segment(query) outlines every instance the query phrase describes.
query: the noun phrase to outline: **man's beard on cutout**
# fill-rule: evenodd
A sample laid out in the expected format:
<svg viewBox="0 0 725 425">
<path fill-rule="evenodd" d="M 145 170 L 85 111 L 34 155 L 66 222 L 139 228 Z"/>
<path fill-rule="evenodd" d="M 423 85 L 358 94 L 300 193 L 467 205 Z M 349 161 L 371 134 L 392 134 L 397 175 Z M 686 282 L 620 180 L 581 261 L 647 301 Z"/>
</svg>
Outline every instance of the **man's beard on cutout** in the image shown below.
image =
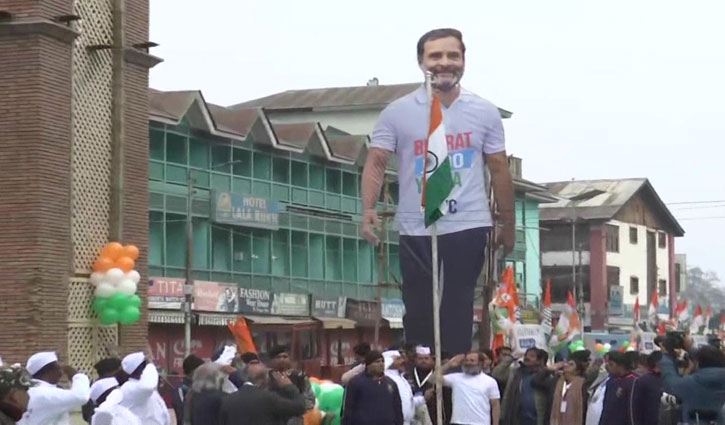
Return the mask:
<svg viewBox="0 0 725 425">
<path fill-rule="evenodd" d="M 447 92 L 453 89 L 459 85 L 463 75 L 463 68 L 456 67 L 450 66 L 445 67 L 435 67 L 428 70 L 433 73 L 433 87 L 437 90 L 443 92 Z M 454 79 L 451 81 L 447 81 L 442 84 L 437 81 L 436 75 L 440 73 L 449 73 L 454 75 Z"/>
</svg>

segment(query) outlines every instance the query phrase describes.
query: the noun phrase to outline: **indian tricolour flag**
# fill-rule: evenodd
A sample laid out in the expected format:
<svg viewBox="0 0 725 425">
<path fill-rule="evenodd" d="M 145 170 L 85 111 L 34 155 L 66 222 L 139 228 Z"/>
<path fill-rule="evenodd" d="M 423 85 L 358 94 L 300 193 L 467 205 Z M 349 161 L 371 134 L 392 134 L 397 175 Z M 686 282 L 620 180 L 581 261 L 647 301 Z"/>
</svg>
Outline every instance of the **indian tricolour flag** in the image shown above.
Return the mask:
<svg viewBox="0 0 725 425">
<path fill-rule="evenodd" d="M 454 187 L 451 163 L 448 153 L 442 110 L 439 98 L 434 96 L 431 105 L 429 130 L 426 142 L 426 156 L 424 162 L 424 173 L 422 187 L 422 197 L 421 202 L 424 212 L 425 226 L 428 227 L 442 217 L 448 210 L 446 202 Z"/>
</svg>

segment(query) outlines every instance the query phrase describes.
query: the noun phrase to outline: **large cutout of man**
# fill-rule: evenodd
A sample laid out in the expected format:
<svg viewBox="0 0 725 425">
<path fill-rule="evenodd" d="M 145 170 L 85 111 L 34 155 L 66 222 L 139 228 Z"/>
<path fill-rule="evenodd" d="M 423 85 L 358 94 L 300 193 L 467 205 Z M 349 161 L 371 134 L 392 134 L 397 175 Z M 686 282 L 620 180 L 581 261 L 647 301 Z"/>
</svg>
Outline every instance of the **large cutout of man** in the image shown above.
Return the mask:
<svg viewBox="0 0 725 425">
<path fill-rule="evenodd" d="M 513 185 L 506 154 L 503 128 L 498 108 L 490 102 L 460 87 L 465 65 L 465 46 L 460 31 L 453 29 L 435 29 L 423 35 L 417 43 L 417 58 L 421 70 L 434 73 L 433 87 L 442 104 L 447 145 L 452 164 L 455 185 L 446 215 L 437 221 L 440 268 L 443 291 L 440 314 L 442 349 L 451 353 L 465 353 L 471 348 L 474 292 L 476 281 L 482 270 L 486 240 L 494 223 L 484 182 L 485 166 L 489 167 L 494 193 L 499 207 L 497 244 L 503 245 L 505 253 L 512 252 L 515 236 Z M 406 309 L 404 324 L 406 340 L 430 346 L 434 344 L 432 310 L 432 261 L 430 229 L 425 227 L 421 204 L 421 186 L 424 169 L 425 147 L 430 111 L 425 88 L 422 84 L 419 89 L 391 103 L 381 114 L 372 135 L 372 142 L 363 172 L 362 195 L 364 213 L 361 225 L 361 236 L 377 245 L 380 225 L 375 208 L 383 182 L 386 167 L 392 155 L 398 156 L 399 201 L 396 214 L 397 225 L 400 234 L 399 251 L 403 283 L 403 298 Z"/>
</svg>

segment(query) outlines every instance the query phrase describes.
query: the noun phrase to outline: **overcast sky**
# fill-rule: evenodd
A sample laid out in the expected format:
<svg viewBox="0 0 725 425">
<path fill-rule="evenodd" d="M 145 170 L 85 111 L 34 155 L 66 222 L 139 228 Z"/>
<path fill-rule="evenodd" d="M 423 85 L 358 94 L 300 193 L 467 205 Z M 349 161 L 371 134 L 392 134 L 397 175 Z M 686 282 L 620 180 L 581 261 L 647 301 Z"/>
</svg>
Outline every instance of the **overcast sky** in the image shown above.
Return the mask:
<svg viewBox="0 0 725 425">
<path fill-rule="evenodd" d="M 161 44 L 152 52 L 165 60 L 151 71 L 151 86 L 161 90 L 200 89 L 209 102 L 227 105 L 291 89 L 363 85 L 374 76 L 383 84 L 414 82 L 422 78 L 415 59 L 415 42 L 427 29 L 452 26 L 462 30 L 467 47 L 467 62 L 463 85 L 515 114 L 506 124 L 508 152 L 523 158 L 524 178 L 540 182 L 582 179 L 648 177 L 664 202 L 725 201 L 725 105 L 725 24 L 725 2 L 718 0 L 668 1 L 496 0 L 477 1 L 371 0 L 362 1 L 318 0 L 151 0 L 151 40 Z M 688 254 L 689 265 L 714 270 L 725 279 L 725 202 L 669 206 L 688 234 L 676 241 L 676 252 Z"/>
</svg>

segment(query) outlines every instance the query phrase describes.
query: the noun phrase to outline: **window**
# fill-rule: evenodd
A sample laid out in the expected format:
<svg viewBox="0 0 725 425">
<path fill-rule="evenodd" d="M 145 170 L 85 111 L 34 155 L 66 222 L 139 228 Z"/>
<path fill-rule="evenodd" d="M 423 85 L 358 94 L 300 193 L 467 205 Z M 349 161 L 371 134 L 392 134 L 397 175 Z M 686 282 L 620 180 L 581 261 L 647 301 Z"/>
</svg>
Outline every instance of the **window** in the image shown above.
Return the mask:
<svg viewBox="0 0 725 425">
<path fill-rule="evenodd" d="M 308 256 L 309 252 L 308 245 L 308 234 L 303 232 L 293 231 L 291 237 L 291 247 L 294 254 L 292 256 L 292 276 L 305 278 L 308 277 Z"/>
<path fill-rule="evenodd" d="M 302 187 L 307 187 L 308 183 L 307 164 L 303 162 L 292 161 L 291 170 L 292 168 L 292 185 Z"/>
<path fill-rule="evenodd" d="M 172 133 L 167 133 L 166 148 L 166 159 L 168 162 L 186 165 L 187 163 L 187 150 L 186 146 L 187 138 L 184 136 Z"/>
<path fill-rule="evenodd" d="M 270 180 L 271 174 L 271 159 L 269 155 L 258 153 L 254 153 L 254 161 L 253 165 L 254 173 L 254 177 L 258 179 Z"/>
<path fill-rule="evenodd" d="M 289 255 L 289 231 L 285 229 L 279 230 L 273 233 L 274 237 L 272 249 L 272 274 L 279 276 L 289 276 L 290 266 Z"/>
<path fill-rule="evenodd" d="M 150 158 L 156 160 L 164 160 L 164 133 L 160 131 L 156 130 L 150 130 L 149 139 L 150 137 Z"/>
<path fill-rule="evenodd" d="M 230 155 L 231 155 L 229 146 L 221 145 L 212 145 L 212 171 L 218 172 L 229 173 L 231 172 L 231 160 Z"/>
<path fill-rule="evenodd" d="M 209 166 L 209 144 L 204 141 L 196 139 L 191 139 L 190 144 L 190 165 L 193 167 L 200 168 L 206 170 Z"/>
<path fill-rule="evenodd" d="M 325 269 L 326 273 L 326 279 L 336 281 L 342 280 L 341 259 L 341 238 L 333 236 L 327 236 L 325 241 L 326 259 L 326 265 Z"/>
<path fill-rule="evenodd" d="M 637 244 L 638 242 L 638 229 L 635 227 L 630 227 L 629 230 L 629 239 L 631 244 Z"/>
<path fill-rule="evenodd" d="M 327 169 L 326 174 L 326 180 L 327 184 L 326 188 L 327 192 L 334 193 L 341 193 L 341 175 L 339 170 L 331 169 Z"/>
<path fill-rule="evenodd" d="M 356 252 L 357 244 L 356 239 L 346 238 L 343 241 L 343 266 L 344 280 L 350 282 L 357 282 L 357 250 Z"/>
<path fill-rule="evenodd" d="M 193 230 L 193 248 L 192 252 L 193 262 L 193 267 L 197 269 L 209 269 L 209 263 L 208 258 L 209 248 L 210 222 L 206 219 L 195 217 L 193 220 L 192 232 Z"/>
<path fill-rule="evenodd" d="M 251 273 L 251 235 L 247 233 L 241 233 L 233 232 L 233 265 L 234 271 Z"/>
<path fill-rule="evenodd" d="M 270 274 L 270 254 L 271 250 L 270 243 L 271 235 L 269 231 L 265 230 L 253 230 L 252 249 L 252 271 L 256 274 Z"/>
<path fill-rule="evenodd" d="M 148 261 L 150 265 L 163 265 L 163 239 L 164 241 L 163 229 L 164 225 L 163 220 L 163 213 L 155 211 L 149 211 L 149 250 Z"/>
<path fill-rule="evenodd" d="M 174 267 L 184 267 L 186 259 L 186 216 L 175 214 L 166 214 L 165 224 L 166 228 L 166 265 Z"/>
<path fill-rule="evenodd" d="M 636 277 L 631 277 L 630 280 L 630 294 L 635 295 L 639 293 L 639 279 Z"/>
<path fill-rule="evenodd" d="M 360 270 L 359 277 L 359 281 L 368 283 L 373 281 L 373 273 L 374 267 L 373 258 L 374 254 L 372 245 L 364 240 L 358 240 L 358 266 Z"/>
<path fill-rule="evenodd" d="M 230 232 L 228 229 L 217 227 L 215 226 L 212 230 L 212 248 L 213 270 L 226 271 L 231 270 L 230 247 Z"/>
<path fill-rule="evenodd" d="M 325 263 L 324 240 L 324 236 L 320 234 L 309 234 L 309 277 L 315 279 L 324 279 L 325 275 Z"/>
<path fill-rule="evenodd" d="M 667 281 L 663 279 L 660 279 L 658 282 L 659 290 L 659 294 L 660 296 L 667 295 Z"/>
<path fill-rule="evenodd" d="M 284 183 L 289 183 L 289 166 L 290 168 L 289 160 L 285 158 L 274 158 L 273 163 L 273 177 L 275 182 Z"/>
<path fill-rule="evenodd" d="M 233 149 L 233 174 L 239 176 L 250 177 L 252 172 L 251 156 L 251 152 L 243 149 Z"/>
<path fill-rule="evenodd" d="M 357 197 L 358 195 L 358 188 L 356 175 L 352 173 L 347 172 L 343 172 L 343 194 L 348 196 Z"/>
<path fill-rule="evenodd" d="M 619 253 L 619 227 L 615 225 L 606 225 L 606 248 L 607 252 L 612 252 Z"/>
<path fill-rule="evenodd" d="M 680 263 L 675 263 L 675 290 L 678 294 L 681 290 L 681 267 Z"/>
<path fill-rule="evenodd" d="M 666 248 L 667 244 L 666 243 L 666 234 L 662 232 L 658 232 L 658 244 L 659 248 Z"/>
<path fill-rule="evenodd" d="M 319 165 L 313 164 L 309 164 L 309 187 L 313 189 L 324 190 L 325 178 L 325 173 L 324 168 Z"/>
</svg>

